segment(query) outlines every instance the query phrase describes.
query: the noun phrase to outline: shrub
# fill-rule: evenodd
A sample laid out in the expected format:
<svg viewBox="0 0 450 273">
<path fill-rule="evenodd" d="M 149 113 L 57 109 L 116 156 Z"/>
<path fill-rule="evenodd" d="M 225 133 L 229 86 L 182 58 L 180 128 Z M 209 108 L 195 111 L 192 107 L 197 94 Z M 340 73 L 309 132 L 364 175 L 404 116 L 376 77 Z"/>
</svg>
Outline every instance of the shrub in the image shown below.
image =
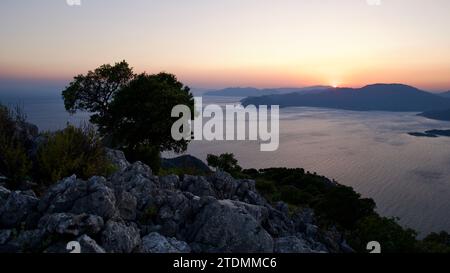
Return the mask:
<svg viewBox="0 0 450 273">
<path fill-rule="evenodd" d="M 432 233 L 430 234 L 424 239 L 419 243 L 419 248 L 421 252 L 430 253 L 450 253 L 450 234 L 447 234 L 449 233 L 442 231 L 444 232 L 436 233 Z"/>
<path fill-rule="evenodd" d="M 24 116 L 20 114 L 20 109 L 16 108 L 15 112 L 10 110 L 0 104 L 0 174 L 5 176 L 7 179 L 6 181 L 9 188 L 14 189 L 18 188 L 28 177 L 31 170 L 31 161 L 28 159 L 26 151 L 26 145 L 18 133 L 17 125 L 19 122 L 23 122 Z"/>
<path fill-rule="evenodd" d="M 365 252 L 366 244 L 371 241 L 376 241 L 381 244 L 383 253 L 395 253 L 414 252 L 416 249 L 416 232 L 410 229 L 405 229 L 397 223 L 397 219 L 381 217 L 377 215 L 371 215 L 373 216 L 366 217 L 359 221 L 350 239 L 350 244 L 358 251 Z"/>
<path fill-rule="evenodd" d="M 304 192 L 300 190 L 296 187 L 291 185 L 286 185 L 288 186 L 282 186 L 280 190 L 280 198 L 281 200 L 290 204 L 298 206 L 299 205 L 304 205 L 309 203 L 312 197 L 307 193 Z"/>
<path fill-rule="evenodd" d="M 207 155 L 207 160 L 208 166 L 227 172 L 233 175 L 237 176 L 241 173 L 242 169 L 239 165 L 237 159 L 235 159 L 234 154 L 230 153 L 225 153 L 218 156 L 210 154 Z"/>
<path fill-rule="evenodd" d="M 277 190 L 275 183 L 272 181 L 267 180 L 263 179 L 257 179 L 256 182 L 256 189 L 265 197 L 271 201 L 273 200 L 273 196 L 274 194 Z"/>
<path fill-rule="evenodd" d="M 66 129 L 53 133 L 46 133 L 47 142 L 39 147 L 36 160 L 36 171 L 39 182 L 44 185 L 52 184 L 65 177 L 75 174 L 83 179 L 87 179 L 92 176 L 97 175 L 101 175 L 105 176 L 110 174 L 113 170 L 112 164 L 107 160 L 105 150 L 97 134 L 93 128 L 89 126 L 82 128 L 78 128 L 69 125 Z"/>
<path fill-rule="evenodd" d="M 334 221 L 346 229 L 353 229 L 357 222 L 363 218 L 374 214 L 376 205 L 372 199 L 361 198 L 361 195 L 357 193 L 350 187 L 339 185 L 326 192 L 320 199 L 316 205 L 315 208 L 319 215 L 323 216 L 327 219 Z"/>
<path fill-rule="evenodd" d="M 123 149 L 127 159 L 132 162 L 140 161 L 147 165 L 151 167 L 152 171 L 157 174 L 159 173 L 161 166 L 161 154 L 158 146 L 151 145 L 139 145 L 132 148 L 127 147 Z"/>
</svg>

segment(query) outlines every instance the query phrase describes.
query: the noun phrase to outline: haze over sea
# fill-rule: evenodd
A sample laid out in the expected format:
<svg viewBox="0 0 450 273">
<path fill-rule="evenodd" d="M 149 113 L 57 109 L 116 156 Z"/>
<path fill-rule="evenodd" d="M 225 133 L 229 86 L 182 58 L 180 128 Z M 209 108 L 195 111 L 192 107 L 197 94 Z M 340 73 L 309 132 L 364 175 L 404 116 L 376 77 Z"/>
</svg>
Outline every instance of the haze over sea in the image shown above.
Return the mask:
<svg viewBox="0 0 450 273">
<path fill-rule="evenodd" d="M 433 231 L 450 230 L 450 137 L 432 138 L 419 138 L 406 134 L 412 131 L 425 131 L 431 129 L 450 129 L 450 122 L 436 121 L 417 116 L 416 113 L 378 112 L 360 112 L 315 108 L 296 107 L 280 109 L 280 146 L 277 152 L 260 152 L 259 142 L 220 142 L 192 141 L 187 152 L 205 161 L 207 153 L 219 154 L 226 152 L 234 153 L 243 167 L 248 168 L 281 167 L 301 167 L 336 180 L 340 183 L 354 187 L 356 191 L 375 200 L 382 215 L 399 217 L 402 224 L 420 231 L 422 235 Z M 52 130 L 64 128 L 67 122 L 78 125 L 89 118 L 85 112 L 71 116 L 65 112 L 63 102 L 59 95 L 33 96 L 17 97 L 0 94 L 0 101 L 7 105 L 21 105 L 28 116 L 29 121 L 39 126 L 40 130 Z M 204 97 L 204 103 L 237 103 L 241 98 Z"/>
</svg>

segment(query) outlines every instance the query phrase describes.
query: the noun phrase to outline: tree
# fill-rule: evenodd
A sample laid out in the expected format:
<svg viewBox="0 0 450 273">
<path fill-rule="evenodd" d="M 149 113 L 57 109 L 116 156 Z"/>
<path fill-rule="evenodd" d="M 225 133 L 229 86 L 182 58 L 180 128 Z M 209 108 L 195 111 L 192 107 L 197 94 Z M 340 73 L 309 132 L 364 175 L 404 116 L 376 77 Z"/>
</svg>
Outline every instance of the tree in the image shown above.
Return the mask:
<svg viewBox="0 0 450 273">
<path fill-rule="evenodd" d="M 212 167 L 229 173 L 234 175 L 242 171 L 242 169 L 238 164 L 238 160 L 234 158 L 234 154 L 230 153 L 225 153 L 218 156 L 210 154 L 207 155 L 207 161 L 208 165 Z"/>
<path fill-rule="evenodd" d="M 91 118 L 91 120 L 94 124 L 100 118 L 104 118 L 109 112 L 109 106 L 116 92 L 121 89 L 131 81 L 135 76 L 132 70 L 125 60 L 114 65 L 106 64 L 101 66 L 93 71 L 88 71 L 87 75 L 77 75 L 74 79 L 62 93 L 66 110 L 71 113 L 75 113 L 77 111 L 85 111 L 95 113 Z"/>
<path fill-rule="evenodd" d="M 117 92 L 110 106 L 110 115 L 104 118 L 99 120 L 101 131 L 105 134 L 109 133 L 114 146 L 123 149 L 131 159 L 138 159 L 150 164 L 156 169 L 160 151 L 173 151 L 178 153 L 186 150 L 189 141 L 184 139 L 177 141 L 172 138 L 171 133 L 172 124 L 178 119 L 171 116 L 172 108 L 177 105 L 187 105 L 193 114 L 194 112 L 194 100 L 189 88 L 183 85 L 173 74 L 161 73 L 154 75 L 149 75 L 144 73 L 139 75 L 125 87 Z"/>
<path fill-rule="evenodd" d="M 113 147 L 124 150 L 129 160 L 139 160 L 148 164 L 157 172 L 159 168 L 161 151 L 184 152 L 187 148 L 188 140 L 175 141 L 172 137 L 171 132 L 172 124 L 178 120 L 171 117 L 173 106 L 182 105 L 188 106 L 191 111 L 191 117 L 194 117 L 194 100 L 189 88 L 177 80 L 176 76 L 166 73 L 151 75 L 144 73 L 136 75 L 124 60 L 123 62 L 113 65 L 104 65 L 94 71 L 90 71 L 85 75 L 76 76 L 73 82 L 63 92 L 66 109 L 70 112 L 81 110 L 94 113 L 91 120 L 97 127 L 103 138 L 104 142 Z"/>
</svg>

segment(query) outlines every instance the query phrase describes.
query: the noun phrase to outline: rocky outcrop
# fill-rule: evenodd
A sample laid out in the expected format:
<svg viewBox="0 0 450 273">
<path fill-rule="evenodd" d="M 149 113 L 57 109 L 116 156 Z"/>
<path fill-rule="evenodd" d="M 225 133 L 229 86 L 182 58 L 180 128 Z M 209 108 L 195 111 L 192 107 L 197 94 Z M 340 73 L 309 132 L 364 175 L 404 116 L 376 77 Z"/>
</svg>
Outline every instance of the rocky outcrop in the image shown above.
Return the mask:
<svg viewBox="0 0 450 273">
<path fill-rule="evenodd" d="M 0 186 L 0 252 L 69 252 L 67 245 L 70 242 L 78 243 L 83 253 L 204 253 L 267 253 L 271 252 L 288 253 L 298 252 L 313 253 L 351 251 L 345 243 L 343 236 L 335 230 L 323 230 L 316 225 L 313 210 L 305 209 L 293 212 L 282 202 L 272 205 L 257 192 L 254 181 L 237 179 L 224 172 L 216 172 L 208 176 L 172 175 L 160 177 L 154 175 L 149 167 L 139 162 L 130 165 L 121 152 L 109 150 L 108 154 L 117 167 L 117 172 L 107 178 L 95 177 L 85 181 L 73 176 L 63 179 L 51 187 L 38 199 L 32 192 L 12 192 Z"/>
</svg>

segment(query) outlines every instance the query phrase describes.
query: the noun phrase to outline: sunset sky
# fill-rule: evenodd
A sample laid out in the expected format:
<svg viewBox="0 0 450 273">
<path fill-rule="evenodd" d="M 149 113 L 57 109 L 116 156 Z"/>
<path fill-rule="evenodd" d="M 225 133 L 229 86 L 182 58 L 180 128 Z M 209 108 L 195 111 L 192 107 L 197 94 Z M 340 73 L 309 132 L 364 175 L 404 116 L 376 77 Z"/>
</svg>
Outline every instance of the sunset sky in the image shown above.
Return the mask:
<svg viewBox="0 0 450 273">
<path fill-rule="evenodd" d="M 321 84 L 356 87 L 377 82 L 389 83 L 394 82 L 409 84 L 431 91 L 450 90 L 450 0 L 381 0 L 381 5 L 369 5 L 370 0 L 81 0 L 82 6 L 68 6 L 65 0 L 0 0 L 0 79 L 4 81 L 24 82 L 34 80 L 46 82 L 69 81 L 73 76 L 106 63 L 112 63 L 125 59 L 139 72 L 167 71 L 175 74 L 188 85 L 199 88 L 218 88 L 230 86 L 289 87 Z"/>
</svg>

